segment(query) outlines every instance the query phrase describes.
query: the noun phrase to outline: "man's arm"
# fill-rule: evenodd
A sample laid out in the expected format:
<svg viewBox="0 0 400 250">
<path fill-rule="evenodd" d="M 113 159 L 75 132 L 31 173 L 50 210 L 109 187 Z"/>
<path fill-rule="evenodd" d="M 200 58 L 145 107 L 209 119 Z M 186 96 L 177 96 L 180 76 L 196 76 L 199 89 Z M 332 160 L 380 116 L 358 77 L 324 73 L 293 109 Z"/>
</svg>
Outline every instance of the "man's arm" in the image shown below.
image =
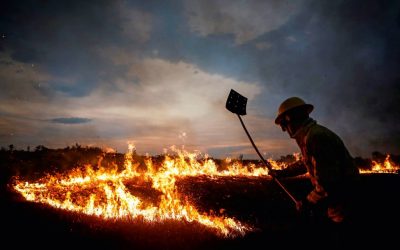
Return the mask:
<svg viewBox="0 0 400 250">
<path fill-rule="evenodd" d="M 307 199 L 312 203 L 316 203 L 326 198 L 328 194 L 335 186 L 340 185 L 341 168 L 340 164 L 342 164 L 340 154 L 342 150 L 339 140 L 333 133 L 326 132 L 316 134 L 308 140 L 307 146 L 313 167 L 313 173 L 309 173 L 314 177 L 312 180 L 315 188 L 308 194 Z"/>
</svg>

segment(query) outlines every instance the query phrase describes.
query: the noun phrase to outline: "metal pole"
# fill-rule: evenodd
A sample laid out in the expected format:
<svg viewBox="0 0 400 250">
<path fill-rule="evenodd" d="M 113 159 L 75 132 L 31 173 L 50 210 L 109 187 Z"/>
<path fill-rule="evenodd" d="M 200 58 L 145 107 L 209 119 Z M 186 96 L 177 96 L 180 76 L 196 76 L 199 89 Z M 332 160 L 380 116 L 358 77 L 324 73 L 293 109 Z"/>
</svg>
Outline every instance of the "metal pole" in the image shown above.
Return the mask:
<svg viewBox="0 0 400 250">
<path fill-rule="evenodd" d="M 263 157 L 256 146 L 245 125 L 240 115 L 238 113 L 237 115 L 252 145 L 256 151 L 258 155 L 261 159 L 265 166 L 271 171 L 272 169 L 272 167 L 270 163 L 263 158 Z M 272 176 L 273 180 L 278 184 L 295 203 L 296 204 L 297 204 L 297 200 L 296 199 L 283 185 L 276 177 Z"/>
</svg>

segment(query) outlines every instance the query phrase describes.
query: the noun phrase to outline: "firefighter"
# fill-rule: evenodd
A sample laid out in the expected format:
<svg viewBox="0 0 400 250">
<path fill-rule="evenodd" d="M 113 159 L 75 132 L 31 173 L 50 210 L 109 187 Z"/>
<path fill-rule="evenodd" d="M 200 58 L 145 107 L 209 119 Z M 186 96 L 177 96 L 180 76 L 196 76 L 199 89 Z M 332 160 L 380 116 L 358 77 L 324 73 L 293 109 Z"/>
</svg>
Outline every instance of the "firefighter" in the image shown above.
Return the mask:
<svg viewBox="0 0 400 250">
<path fill-rule="evenodd" d="M 276 177 L 288 177 L 306 173 L 309 175 L 313 189 L 309 192 L 307 196 L 296 204 L 297 211 L 314 211 L 314 215 L 318 214 L 331 223 L 336 224 L 342 224 L 349 219 L 352 205 L 351 202 L 354 197 L 359 177 L 359 169 L 355 166 L 353 158 L 339 136 L 329 129 L 319 124 L 308 115 L 313 111 L 314 106 L 307 103 L 299 97 L 291 97 L 283 101 L 279 108 L 275 123 L 281 127 L 282 131 L 286 131 L 292 139 L 295 139 L 301 151 L 301 161 L 282 170 L 275 170 L 270 173 Z"/>
</svg>

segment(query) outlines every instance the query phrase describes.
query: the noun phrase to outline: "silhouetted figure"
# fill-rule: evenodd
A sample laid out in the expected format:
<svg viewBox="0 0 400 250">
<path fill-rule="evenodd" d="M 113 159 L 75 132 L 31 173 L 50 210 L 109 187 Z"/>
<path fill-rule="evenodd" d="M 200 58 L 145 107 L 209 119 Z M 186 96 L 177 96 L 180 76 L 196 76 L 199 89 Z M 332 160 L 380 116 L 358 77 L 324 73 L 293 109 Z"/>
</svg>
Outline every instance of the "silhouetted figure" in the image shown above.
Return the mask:
<svg viewBox="0 0 400 250">
<path fill-rule="evenodd" d="M 306 197 L 296 204 L 298 211 L 312 211 L 313 218 L 326 222 L 333 225 L 340 225 L 345 223 L 351 218 L 352 202 L 356 194 L 357 185 L 359 178 L 359 170 L 355 165 L 353 159 L 340 137 L 336 134 L 327 128 L 318 124 L 315 120 L 309 117 L 314 107 L 297 97 L 292 97 L 287 99 L 280 105 L 275 122 L 278 125 L 285 131 L 296 141 L 301 151 L 302 157 L 301 161 L 291 165 L 287 168 L 283 170 L 276 170 L 271 173 L 277 177 L 288 177 L 308 173 L 310 177 L 313 188 Z"/>
</svg>

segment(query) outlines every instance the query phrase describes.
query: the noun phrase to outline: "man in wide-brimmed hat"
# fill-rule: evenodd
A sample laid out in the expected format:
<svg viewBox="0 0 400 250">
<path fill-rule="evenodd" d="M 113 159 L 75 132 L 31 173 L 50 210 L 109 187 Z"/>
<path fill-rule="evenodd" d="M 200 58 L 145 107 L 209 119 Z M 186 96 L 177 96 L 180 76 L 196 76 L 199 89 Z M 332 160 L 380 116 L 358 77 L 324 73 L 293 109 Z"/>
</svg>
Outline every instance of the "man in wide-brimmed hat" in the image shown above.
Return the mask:
<svg viewBox="0 0 400 250">
<path fill-rule="evenodd" d="M 327 128 L 318 124 L 315 120 L 308 116 L 313 111 L 314 106 L 305 102 L 300 97 L 291 97 L 283 101 L 279 108 L 275 123 L 288 133 L 291 138 L 295 139 L 302 153 L 302 164 L 294 164 L 283 170 L 271 172 L 277 177 L 292 176 L 308 172 L 314 189 L 308 193 L 307 197 L 298 202 L 297 209 L 301 212 L 305 207 L 312 208 L 321 213 L 322 216 L 335 224 L 341 223 L 347 220 L 349 216 L 351 199 L 353 198 L 355 186 L 359 177 L 359 173 L 358 169 L 355 165 L 352 157 L 340 137 L 336 134 Z"/>
</svg>

